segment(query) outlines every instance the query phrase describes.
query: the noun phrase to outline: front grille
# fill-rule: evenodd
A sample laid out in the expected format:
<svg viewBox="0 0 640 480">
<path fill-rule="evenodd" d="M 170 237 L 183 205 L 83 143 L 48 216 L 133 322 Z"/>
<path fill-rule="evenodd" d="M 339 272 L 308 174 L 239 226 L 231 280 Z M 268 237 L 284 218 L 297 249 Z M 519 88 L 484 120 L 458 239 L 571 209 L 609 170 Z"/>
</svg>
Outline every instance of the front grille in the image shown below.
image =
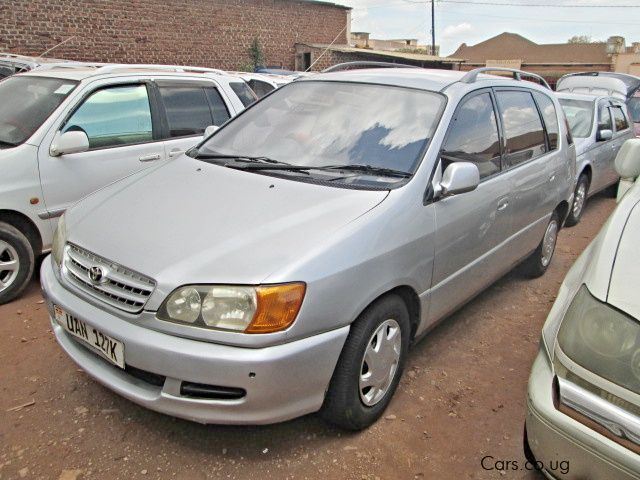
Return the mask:
<svg viewBox="0 0 640 480">
<path fill-rule="evenodd" d="M 63 275 L 70 283 L 85 293 L 112 306 L 131 313 L 137 313 L 142 310 L 155 287 L 155 282 L 150 278 L 101 257 L 73 244 L 67 244 L 65 249 Z M 90 271 L 93 267 L 99 267 L 102 274 L 99 281 L 91 280 Z"/>
</svg>

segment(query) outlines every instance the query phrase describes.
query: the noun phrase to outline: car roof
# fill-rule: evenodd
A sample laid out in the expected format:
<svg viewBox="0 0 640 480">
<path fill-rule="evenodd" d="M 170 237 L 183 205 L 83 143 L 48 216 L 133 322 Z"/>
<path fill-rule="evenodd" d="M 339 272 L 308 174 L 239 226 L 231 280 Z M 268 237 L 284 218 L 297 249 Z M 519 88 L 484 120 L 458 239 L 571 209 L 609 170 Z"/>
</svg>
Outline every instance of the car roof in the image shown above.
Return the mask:
<svg viewBox="0 0 640 480">
<path fill-rule="evenodd" d="M 55 78 L 78 81 L 82 81 L 88 78 L 107 78 L 111 76 L 134 75 L 147 75 L 160 76 L 164 75 L 181 76 L 192 78 L 199 75 L 211 78 L 222 78 L 242 80 L 241 78 L 220 70 L 201 67 L 158 65 L 115 64 L 67 63 L 61 63 L 41 66 L 28 72 L 22 73 L 20 75 Z"/>
<path fill-rule="evenodd" d="M 378 84 L 413 88 L 431 91 L 441 91 L 455 83 L 462 81 L 469 72 L 463 71 L 417 68 L 367 68 L 324 73 L 319 73 L 309 77 L 301 77 L 295 82 L 318 81 L 334 81 Z M 494 85 L 524 86 L 540 89 L 538 85 L 529 81 L 524 82 L 505 77 L 480 73 L 474 83 L 489 81 Z"/>
</svg>

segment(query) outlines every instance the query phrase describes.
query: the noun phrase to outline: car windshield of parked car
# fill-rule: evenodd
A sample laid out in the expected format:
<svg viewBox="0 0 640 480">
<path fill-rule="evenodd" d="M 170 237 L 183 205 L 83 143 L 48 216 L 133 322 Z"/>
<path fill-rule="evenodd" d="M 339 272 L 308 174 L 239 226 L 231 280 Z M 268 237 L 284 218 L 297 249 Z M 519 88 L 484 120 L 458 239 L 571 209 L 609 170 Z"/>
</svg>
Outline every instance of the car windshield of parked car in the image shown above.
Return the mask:
<svg viewBox="0 0 640 480">
<path fill-rule="evenodd" d="M 307 167 L 306 178 L 324 177 L 331 172 L 332 177 L 345 174 L 340 167 L 351 172 L 343 180 L 355 183 L 367 180 L 362 177 L 378 177 L 380 182 L 399 181 L 391 175 L 385 175 L 384 168 L 409 178 L 415 171 L 425 147 L 433 135 L 445 104 L 445 98 L 439 93 L 393 86 L 327 81 L 303 81 L 289 84 L 276 91 L 226 125 L 198 149 L 197 156 L 203 158 L 218 155 L 267 158 L 272 161 L 298 166 L 297 177 Z M 278 173 L 292 176 L 291 172 L 281 169 Z M 260 173 L 273 173 L 267 166 Z M 371 168 L 358 171 L 358 167 L 363 165 Z M 332 182 L 341 180 L 333 177 Z"/>
<path fill-rule="evenodd" d="M 78 82 L 62 79 L 28 76 L 12 76 L 0 82 L 0 132 L 0 148 L 6 148 L 16 146 L 25 142 L 42 124 L 64 100 L 76 86 Z"/>
<path fill-rule="evenodd" d="M 586 100 L 566 99 L 561 98 L 559 101 L 562 106 L 570 126 L 573 137 L 580 138 L 588 138 L 591 133 L 593 122 L 594 102 Z"/>
</svg>

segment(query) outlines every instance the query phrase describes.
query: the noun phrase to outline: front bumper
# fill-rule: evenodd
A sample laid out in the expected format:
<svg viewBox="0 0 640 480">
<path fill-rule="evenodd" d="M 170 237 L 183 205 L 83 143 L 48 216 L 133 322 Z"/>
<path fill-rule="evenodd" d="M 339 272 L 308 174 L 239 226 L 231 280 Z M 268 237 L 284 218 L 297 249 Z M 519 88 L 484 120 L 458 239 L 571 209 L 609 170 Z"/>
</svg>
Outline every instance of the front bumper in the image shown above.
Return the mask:
<svg viewBox="0 0 640 480">
<path fill-rule="evenodd" d="M 59 344 L 72 359 L 91 376 L 108 388 L 138 404 L 165 414 L 203 423 L 236 424 L 267 424 L 283 421 L 319 410 L 339 356 L 349 331 L 349 326 L 296 341 L 264 348 L 243 348 L 186 339 L 147 329 L 100 309 L 78 297 L 59 283 L 50 255 L 43 263 L 41 269 L 41 284 L 51 319 L 53 331 Z M 146 382 L 112 365 L 68 334 L 55 320 L 52 304 L 58 304 L 70 314 L 123 343 L 126 366 L 165 377 L 162 386 Z M 245 389 L 245 397 L 231 400 L 194 398 L 180 395 L 182 382 Z"/>
<path fill-rule="evenodd" d="M 568 480 L 579 479 L 605 479 L 628 480 L 640 478 L 640 457 L 634 453 L 557 410 L 553 404 L 552 382 L 554 374 L 545 349 L 542 345 L 533 365 L 528 387 L 526 427 L 529 444 L 534 456 L 545 468 L 544 472 L 548 478 Z"/>
</svg>

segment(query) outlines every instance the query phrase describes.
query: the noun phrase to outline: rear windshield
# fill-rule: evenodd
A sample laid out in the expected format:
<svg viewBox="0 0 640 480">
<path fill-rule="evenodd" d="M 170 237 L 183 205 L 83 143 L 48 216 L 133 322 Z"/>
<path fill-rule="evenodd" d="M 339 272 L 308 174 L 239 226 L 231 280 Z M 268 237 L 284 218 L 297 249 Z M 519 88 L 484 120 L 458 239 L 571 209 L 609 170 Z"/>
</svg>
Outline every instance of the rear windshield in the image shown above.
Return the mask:
<svg viewBox="0 0 640 480">
<path fill-rule="evenodd" d="M 562 106 L 569 124 L 573 137 L 580 138 L 586 138 L 590 136 L 593 122 L 594 102 L 585 100 L 566 99 L 560 98 L 559 101 Z"/>
<path fill-rule="evenodd" d="M 232 89 L 238 97 L 244 106 L 247 107 L 258 99 L 256 95 L 246 82 L 242 81 L 243 82 L 231 82 L 230 85 Z"/>
<path fill-rule="evenodd" d="M 0 82 L 0 132 L 0 148 L 9 148 L 23 143 L 30 137 L 77 86 L 77 82 L 61 79 L 27 76 L 12 76 Z"/>
</svg>

